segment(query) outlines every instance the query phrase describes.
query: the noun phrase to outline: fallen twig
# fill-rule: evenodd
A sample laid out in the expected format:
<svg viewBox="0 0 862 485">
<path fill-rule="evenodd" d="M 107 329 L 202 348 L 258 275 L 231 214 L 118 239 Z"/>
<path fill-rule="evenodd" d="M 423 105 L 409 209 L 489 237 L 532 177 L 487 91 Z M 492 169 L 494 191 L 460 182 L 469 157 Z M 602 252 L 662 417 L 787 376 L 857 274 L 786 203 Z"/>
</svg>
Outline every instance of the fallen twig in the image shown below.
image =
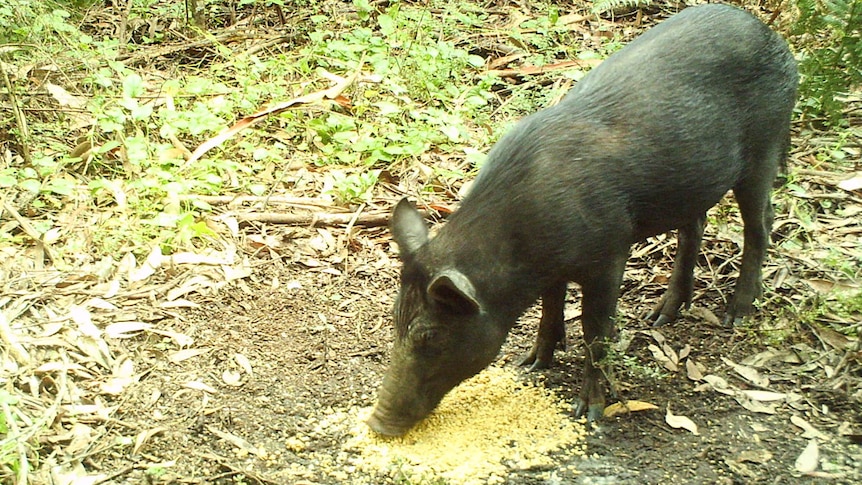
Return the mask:
<svg viewBox="0 0 862 485">
<path fill-rule="evenodd" d="M 343 78 L 332 75 L 326 77 L 339 79 L 331 87 L 320 91 L 310 93 L 264 109 L 258 112 L 245 117 L 200 145 L 191 155 L 182 167 L 188 167 L 211 149 L 220 145 L 225 141 L 241 131 L 252 126 L 259 121 L 270 115 L 278 114 L 292 107 L 297 106 L 319 103 L 327 99 L 346 106 L 350 103 L 341 93 L 358 78 L 364 62 L 360 61 L 357 69 L 347 77 Z"/>
<path fill-rule="evenodd" d="M 325 199 L 282 196 L 252 196 L 248 195 L 222 196 L 211 196 L 191 194 L 185 194 L 178 197 L 182 201 L 200 201 L 212 205 L 222 205 L 220 204 L 235 205 L 260 203 L 273 204 L 281 204 L 299 206 L 321 207 L 332 208 L 333 204 Z"/>
<path fill-rule="evenodd" d="M 32 165 L 32 158 L 30 152 L 30 134 L 27 121 L 18 99 L 15 94 L 15 90 L 3 64 L 0 64 L 0 74 L 2 76 L 8 97 L 9 95 L 11 109 L 15 117 L 17 126 L 19 133 L 19 144 L 20 150 L 19 152 L 23 159 L 26 166 Z"/>
<path fill-rule="evenodd" d="M 525 66 L 513 69 L 494 69 L 486 71 L 487 74 L 492 74 L 501 77 L 523 76 L 528 75 L 534 75 L 576 67 L 584 68 L 585 67 L 594 67 L 602 62 L 598 59 L 590 59 L 588 60 L 571 60 L 558 63 L 539 66 Z"/>
<path fill-rule="evenodd" d="M 238 466 L 233 465 L 229 459 L 220 456 L 213 453 L 203 453 L 194 451 L 194 455 L 202 458 L 214 461 L 229 470 L 229 473 L 224 474 L 224 477 L 230 477 L 231 475 L 235 475 L 239 478 L 245 478 L 256 481 L 263 484 L 276 484 L 280 483 L 267 478 Z M 213 477 L 208 478 L 213 479 Z"/>
<path fill-rule="evenodd" d="M 42 249 L 45 256 L 53 263 L 55 262 L 53 257 L 52 252 L 47 243 L 43 241 L 40 234 L 28 220 L 19 214 L 17 210 L 10 204 L 4 202 L 2 208 L 8 212 L 19 224 L 24 233 L 28 236 Z"/>
<path fill-rule="evenodd" d="M 357 218 L 355 213 L 325 213 L 291 214 L 264 212 L 252 212 L 250 213 L 237 213 L 231 215 L 242 222 L 261 222 L 285 224 L 316 226 L 333 226 L 350 224 L 355 217 L 354 225 L 369 227 L 383 226 L 388 223 L 390 216 L 388 212 L 361 213 Z"/>
</svg>

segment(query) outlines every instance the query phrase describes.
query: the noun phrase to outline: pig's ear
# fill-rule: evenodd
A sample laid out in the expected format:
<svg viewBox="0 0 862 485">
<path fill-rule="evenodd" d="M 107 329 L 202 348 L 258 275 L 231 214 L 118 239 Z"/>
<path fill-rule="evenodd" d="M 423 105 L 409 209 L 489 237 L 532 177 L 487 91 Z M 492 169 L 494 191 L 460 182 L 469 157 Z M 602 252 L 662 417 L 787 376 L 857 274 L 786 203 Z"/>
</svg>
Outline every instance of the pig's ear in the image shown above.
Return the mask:
<svg viewBox="0 0 862 485">
<path fill-rule="evenodd" d="M 462 273 L 453 269 L 445 270 L 434 276 L 428 287 L 428 294 L 438 303 L 453 311 L 460 313 L 477 313 L 481 311 L 481 307 L 478 301 L 474 287 L 468 278 Z"/>
<path fill-rule="evenodd" d="M 406 198 L 401 199 L 393 210 L 392 217 L 390 223 L 390 229 L 397 244 L 402 257 L 412 255 L 423 245 L 428 241 L 428 228 L 422 216 Z"/>
</svg>

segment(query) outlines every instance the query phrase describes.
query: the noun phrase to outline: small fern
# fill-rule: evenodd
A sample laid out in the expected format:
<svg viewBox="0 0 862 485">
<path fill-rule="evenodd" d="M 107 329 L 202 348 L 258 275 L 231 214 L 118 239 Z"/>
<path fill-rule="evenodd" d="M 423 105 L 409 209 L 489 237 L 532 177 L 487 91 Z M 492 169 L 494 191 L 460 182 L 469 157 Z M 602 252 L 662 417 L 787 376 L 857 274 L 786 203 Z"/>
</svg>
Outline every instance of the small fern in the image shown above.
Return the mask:
<svg viewBox="0 0 862 485">
<path fill-rule="evenodd" d="M 656 0 L 595 0 L 593 3 L 592 12 L 595 14 L 601 14 L 621 8 L 629 8 L 649 6 Z"/>
<path fill-rule="evenodd" d="M 799 68 L 802 78 L 800 89 L 801 107 L 804 115 L 824 118 L 827 125 L 836 126 L 846 123 L 842 118 L 843 104 L 842 98 L 852 87 L 862 85 L 862 44 L 859 34 L 862 29 L 862 0 L 795 0 L 799 13 L 799 18 L 792 28 L 792 33 L 796 35 L 796 45 L 801 55 Z"/>
</svg>

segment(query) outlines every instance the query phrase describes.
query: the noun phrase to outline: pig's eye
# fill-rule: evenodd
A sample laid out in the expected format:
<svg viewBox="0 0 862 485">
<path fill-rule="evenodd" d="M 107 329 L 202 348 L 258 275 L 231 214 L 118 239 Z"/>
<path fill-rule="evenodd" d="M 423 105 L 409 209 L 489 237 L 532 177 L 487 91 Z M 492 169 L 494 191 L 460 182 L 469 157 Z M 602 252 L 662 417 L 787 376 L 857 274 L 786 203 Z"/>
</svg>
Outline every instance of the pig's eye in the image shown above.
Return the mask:
<svg viewBox="0 0 862 485">
<path fill-rule="evenodd" d="M 413 332 L 412 338 L 416 351 L 426 354 L 437 354 L 442 347 L 443 332 L 438 328 L 431 327 L 419 329 Z"/>
</svg>

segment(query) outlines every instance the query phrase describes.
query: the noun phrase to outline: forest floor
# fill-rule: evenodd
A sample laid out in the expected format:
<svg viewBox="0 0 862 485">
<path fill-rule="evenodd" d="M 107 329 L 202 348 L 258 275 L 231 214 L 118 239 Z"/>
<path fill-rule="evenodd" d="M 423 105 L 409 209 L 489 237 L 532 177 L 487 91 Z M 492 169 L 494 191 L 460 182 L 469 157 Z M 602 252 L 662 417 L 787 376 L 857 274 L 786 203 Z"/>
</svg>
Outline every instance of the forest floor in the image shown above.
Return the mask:
<svg viewBox="0 0 862 485">
<path fill-rule="evenodd" d="M 347 224 L 325 224 L 246 222 L 220 233 L 223 249 L 162 255 L 158 248 L 139 260 L 128 255 L 104 268 L 97 262 L 73 271 L 16 271 L 23 258 L 44 257 L 36 248 L 4 248 L 3 326 L 20 336 L 4 353 L 5 382 L 19 412 L 17 441 L 4 441 L 4 456 L 29 457 L 31 484 L 218 483 L 334 484 L 341 483 L 460 483 L 440 470 L 411 474 L 412 463 L 398 462 L 376 470 L 362 465 L 363 453 L 352 445 L 387 366 L 392 339 L 391 309 L 399 283 L 399 260 L 385 225 L 358 218 Z M 700 255 L 693 307 L 669 325 L 654 330 L 641 317 L 661 295 L 667 283 L 676 243 L 672 234 L 635 245 L 625 277 L 618 318 L 621 337 L 611 380 L 618 400 L 654 404 L 655 408 L 609 417 L 584 438 L 585 455 L 562 448 L 547 452 L 555 466 L 509 467 L 494 479 L 506 484 L 781 483 L 862 483 L 862 351 L 860 347 L 859 267 L 862 260 L 862 192 L 842 184 L 859 175 L 860 144 L 839 142 L 836 134 L 795 126 L 787 184 L 776 190 L 776 227 L 764 274 L 765 292 L 756 314 L 737 327 L 719 323 L 741 259 L 741 225 L 731 196 L 712 211 Z M 531 374 L 514 364 L 534 340 L 539 310 L 530 309 L 511 332 L 495 365 L 534 385 L 548 387 L 565 403 L 575 402 L 583 369 L 578 288 L 571 286 L 567 304 L 567 351 L 558 350 L 554 367 Z M 415 193 L 415 173 L 392 173 L 392 192 L 363 206 L 367 212 L 383 213 L 404 193 Z M 624 15 L 615 21 L 632 35 L 670 14 L 657 9 L 642 19 Z M 445 212 L 456 207 L 455 190 L 425 201 L 443 210 L 435 222 L 445 224 Z M 834 146 L 856 165 L 816 157 Z M 674 416 L 688 418 L 698 429 L 674 427 Z M 38 434 L 37 459 L 22 444 Z M 858 112 L 847 121 L 857 134 L 862 122 Z M 582 21 L 584 36 L 591 36 L 592 20 Z M 236 207 L 216 206 L 225 215 Z M 492 453 L 485 460 L 500 462 Z"/>
</svg>

